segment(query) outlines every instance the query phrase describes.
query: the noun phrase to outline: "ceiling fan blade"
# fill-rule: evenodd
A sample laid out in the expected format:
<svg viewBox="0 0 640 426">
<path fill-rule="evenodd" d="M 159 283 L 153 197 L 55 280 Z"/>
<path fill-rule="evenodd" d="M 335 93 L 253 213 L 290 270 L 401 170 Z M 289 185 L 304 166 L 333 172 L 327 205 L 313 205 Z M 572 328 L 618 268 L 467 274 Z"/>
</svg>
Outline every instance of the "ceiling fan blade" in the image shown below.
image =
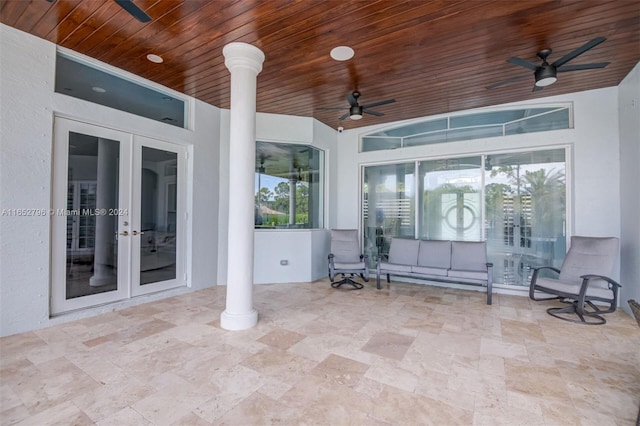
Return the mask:
<svg viewBox="0 0 640 426">
<path fill-rule="evenodd" d="M 346 99 L 350 105 L 351 106 L 353 107 L 358 106 L 356 98 L 351 93 L 347 95 L 346 94 Z"/>
<path fill-rule="evenodd" d="M 605 41 L 607 39 L 604 37 L 598 37 L 586 43 L 582 46 L 578 48 L 567 54 L 552 64 L 554 66 L 559 67 L 590 49 Z"/>
<path fill-rule="evenodd" d="M 535 84 L 533 88 L 532 91 L 532 92 L 536 92 L 541 90 L 544 88 L 536 85 Z"/>
<path fill-rule="evenodd" d="M 348 112 L 344 114 L 338 119 L 341 120 L 345 120 L 348 116 L 349 118 L 350 113 Z"/>
<path fill-rule="evenodd" d="M 610 62 L 604 62 L 600 63 L 582 64 L 576 65 L 572 65 L 564 66 L 560 68 L 556 68 L 558 72 L 563 72 L 581 70 L 596 69 L 603 68 L 610 64 Z"/>
<path fill-rule="evenodd" d="M 532 77 L 529 75 L 522 75 L 524 76 L 520 76 L 509 79 L 496 83 L 486 86 L 486 89 L 491 89 L 499 87 L 527 79 Z"/>
<path fill-rule="evenodd" d="M 362 105 L 363 108 L 366 108 L 379 106 L 388 104 L 396 102 L 396 100 L 394 99 L 389 99 L 381 101 L 370 103 L 371 104 Z"/>
<path fill-rule="evenodd" d="M 368 109 L 363 107 L 363 112 L 366 113 L 376 116 L 384 116 L 384 114 L 373 110 Z"/>
<path fill-rule="evenodd" d="M 144 11 L 134 4 L 132 0 L 113 0 L 121 7 L 139 21 L 143 23 L 151 21 L 151 17 L 144 12 Z"/>
<path fill-rule="evenodd" d="M 534 71 L 539 67 L 535 64 L 523 59 L 516 57 L 512 57 L 506 61 L 516 65 L 517 65 L 530 69 Z"/>
</svg>

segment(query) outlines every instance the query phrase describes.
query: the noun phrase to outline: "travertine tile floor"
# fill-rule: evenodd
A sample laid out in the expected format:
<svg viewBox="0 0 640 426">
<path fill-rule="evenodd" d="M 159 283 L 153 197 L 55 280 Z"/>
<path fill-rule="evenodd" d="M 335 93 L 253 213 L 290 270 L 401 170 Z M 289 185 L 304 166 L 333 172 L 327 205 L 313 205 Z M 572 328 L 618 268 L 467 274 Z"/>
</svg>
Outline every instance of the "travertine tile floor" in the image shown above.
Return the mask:
<svg viewBox="0 0 640 426">
<path fill-rule="evenodd" d="M 219 328 L 219 316 L 224 307 L 225 287 L 213 288 L 1 339 L 1 423 L 39 425 L 206 425 L 210 424 L 249 425 L 303 424 L 337 425 L 634 425 L 640 402 L 640 329 L 632 317 L 621 311 L 609 315 L 605 326 L 586 326 L 563 322 L 546 314 L 545 309 L 555 302 L 534 303 L 523 297 L 495 295 L 493 306 L 486 306 L 484 293 L 397 282 L 378 292 L 370 282 L 362 291 L 333 290 L 326 279 L 312 283 L 255 286 L 254 305 L 259 313 L 259 325 L 247 331 L 229 332 Z"/>
</svg>

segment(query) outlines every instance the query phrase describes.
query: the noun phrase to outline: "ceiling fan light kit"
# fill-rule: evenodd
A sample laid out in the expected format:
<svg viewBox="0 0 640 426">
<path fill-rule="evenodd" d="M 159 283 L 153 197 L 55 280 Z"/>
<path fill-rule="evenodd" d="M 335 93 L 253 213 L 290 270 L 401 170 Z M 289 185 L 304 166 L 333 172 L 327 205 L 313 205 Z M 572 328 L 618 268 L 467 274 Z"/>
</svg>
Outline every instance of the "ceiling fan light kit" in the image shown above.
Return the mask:
<svg viewBox="0 0 640 426">
<path fill-rule="evenodd" d="M 596 37 L 583 45 L 550 64 L 547 61 L 547 57 L 552 53 L 552 49 L 545 49 L 537 53 L 537 56 L 543 61 L 539 66 L 527 60 L 517 57 L 512 57 L 507 60 L 508 62 L 534 71 L 535 81 L 533 91 L 538 91 L 556 82 L 558 72 L 567 72 L 603 68 L 607 66 L 609 62 L 592 63 L 586 64 L 563 66 L 568 62 L 596 46 L 605 41 L 606 37 Z M 492 89 L 513 83 L 522 80 L 522 77 L 515 77 L 501 82 L 492 84 L 485 88 Z"/>
<path fill-rule="evenodd" d="M 349 118 L 353 120 L 358 120 L 362 119 L 363 115 L 363 107 L 361 106 L 354 106 L 350 107 L 350 113 Z"/>
<path fill-rule="evenodd" d="M 535 86 L 540 87 L 545 87 L 550 85 L 556 82 L 557 80 L 555 67 L 549 65 L 545 67 L 539 67 L 535 72 Z"/>
</svg>

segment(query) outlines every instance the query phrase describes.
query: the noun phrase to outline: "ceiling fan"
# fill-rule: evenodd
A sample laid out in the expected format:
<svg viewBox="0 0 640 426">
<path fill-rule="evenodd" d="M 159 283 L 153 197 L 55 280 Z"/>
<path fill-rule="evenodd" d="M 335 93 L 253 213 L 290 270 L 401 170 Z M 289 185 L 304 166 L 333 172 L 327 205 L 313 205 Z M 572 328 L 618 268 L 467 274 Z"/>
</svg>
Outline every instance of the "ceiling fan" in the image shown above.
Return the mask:
<svg viewBox="0 0 640 426">
<path fill-rule="evenodd" d="M 534 71 L 535 83 L 532 91 L 538 91 L 556 82 L 558 72 L 564 72 L 602 68 L 606 67 L 611 62 L 605 62 L 565 66 L 566 63 L 596 46 L 605 41 L 606 37 L 597 37 L 586 43 L 580 47 L 572 51 L 550 64 L 547 61 L 548 56 L 552 53 L 552 49 L 544 49 L 536 54 L 543 62 L 539 65 L 517 57 L 508 58 L 507 62 L 530 69 Z M 489 85 L 485 89 L 492 89 L 526 79 L 529 76 L 520 76 Z"/>
<path fill-rule="evenodd" d="M 353 120 L 360 120 L 365 113 L 377 116 L 382 116 L 385 114 L 369 109 L 373 107 L 384 105 L 396 102 L 395 99 L 389 99 L 375 102 L 363 105 L 358 105 L 358 99 L 361 95 L 361 93 L 355 90 L 353 93 L 346 95 L 346 99 L 349 104 L 349 112 L 342 115 L 339 119 L 343 120 L 348 117 Z M 346 108 L 344 107 L 323 107 L 317 109 L 324 110 L 341 110 Z"/>
<path fill-rule="evenodd" d="M 130 14 L 136 19 L 141 22 L 144 23 L 151 21 L 151 17 L 148 15 L 141 9 L 133 3 L 133 0 L 113 0 L 121 7 Z M 56 0 L 45 0 L 53 4 Z"/>
</svg>

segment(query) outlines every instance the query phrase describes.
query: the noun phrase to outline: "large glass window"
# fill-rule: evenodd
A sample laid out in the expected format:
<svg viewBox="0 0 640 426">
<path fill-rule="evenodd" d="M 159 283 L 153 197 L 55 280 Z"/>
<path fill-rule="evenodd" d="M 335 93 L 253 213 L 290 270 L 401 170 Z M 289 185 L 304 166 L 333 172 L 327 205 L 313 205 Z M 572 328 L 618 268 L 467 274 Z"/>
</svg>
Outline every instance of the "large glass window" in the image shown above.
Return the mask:
<svg viewBox="0 0 640 426">
<path fill-rule="evenodd" d="M 311 146 L 257 141 L 256 146 L 255 191 L 255 228 L 278 228 L 289 229 L 322 228 L 323 222 L 324 152 Z"/>
<path fill-rule="evenodd" d="M 364 252 L 369 255 L 370 267 L 374 267 L 376 255 L 387 254 L 392 237 L 400 237 L 441 240 L 487 241 L 488 258 L 494 265 L 494 283 L 527 286 L 530 281 L 532 268 L 540 266 L 560 266 L 564 258 L 566 246 L 566 183 L 565 148 L 556 149 L 418 161 L 407 163 L 368 166 L 363 168 L 363 208 L 362 212 L 364 243 Z M 417 183 L 417 195 L 413 193 Z"/>
</svg>

